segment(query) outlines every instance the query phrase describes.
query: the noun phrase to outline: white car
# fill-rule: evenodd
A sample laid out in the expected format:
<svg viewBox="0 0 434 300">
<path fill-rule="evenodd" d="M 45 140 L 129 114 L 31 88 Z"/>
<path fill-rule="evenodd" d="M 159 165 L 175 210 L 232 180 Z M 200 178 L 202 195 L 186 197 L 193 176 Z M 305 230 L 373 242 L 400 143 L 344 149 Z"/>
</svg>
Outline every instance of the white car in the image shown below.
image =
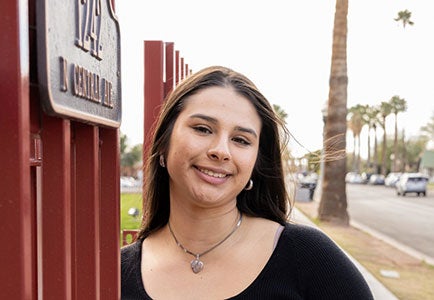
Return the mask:
<svg viewBox="0 0 434 300">
<path fill-rule="evenodd" d="M 395 186 L 402 174 L 401 172 L 392 172 L 388 174 L 385 179 L 385 186 L 391 187 L 395 187 Z"/>
<path fill-rule="evenodd" d="M 404 196 L 408 193 L 415 193 L 419 196 L 420 195 L 426 196 L 426 192 L 428 180 L 429 178 L 419 173 L 404 173 L 396 184 L 395 186 L 398 196 L 400 195 Z"/>
</svg>

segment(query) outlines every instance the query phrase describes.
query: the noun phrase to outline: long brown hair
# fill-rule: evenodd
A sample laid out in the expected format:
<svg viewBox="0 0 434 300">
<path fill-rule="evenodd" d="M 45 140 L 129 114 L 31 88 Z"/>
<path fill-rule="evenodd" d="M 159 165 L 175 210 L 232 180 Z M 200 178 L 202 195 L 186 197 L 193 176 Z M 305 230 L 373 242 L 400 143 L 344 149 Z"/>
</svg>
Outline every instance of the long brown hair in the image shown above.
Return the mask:
<svg viewBox="0 0 434 300">
<path fill-rule="evenodd" d="M 248 99 L 253 104 L 261 119 L 262 125 L 260 137 L 258 156 L 252 174 L 254 185 L 253 189 L 248 191 L 243 190 L 237 197 L 237 208 L 246 215 L 265 218 L 284 224 L 292 207 L 286 188 L 281 153 L 284 143 L 281 143 L 281 137 L 286 142 L 287 132 L 282 121 L 275 113 L 271 105 L 248 78 L 241 74 L 225 67 L 211 66 L 191 75 L 179 84 L 169 95 L 164 103 L 154 129 L 146 161 L 144 163 L 144 175 L 145 173 L 143 216 L 142 227 L 137 239 L 141 239 L 165 226 L 169 220 L 170 208 L 169 175 L 166 169 L 161 167 L 159 163 L 159 157 L 169 149 L 169 143 L 175 121 L 184 107 L 186 98 L 203 89 L 214 86 L 230 86 L 238 93 Z"/>
</svg>

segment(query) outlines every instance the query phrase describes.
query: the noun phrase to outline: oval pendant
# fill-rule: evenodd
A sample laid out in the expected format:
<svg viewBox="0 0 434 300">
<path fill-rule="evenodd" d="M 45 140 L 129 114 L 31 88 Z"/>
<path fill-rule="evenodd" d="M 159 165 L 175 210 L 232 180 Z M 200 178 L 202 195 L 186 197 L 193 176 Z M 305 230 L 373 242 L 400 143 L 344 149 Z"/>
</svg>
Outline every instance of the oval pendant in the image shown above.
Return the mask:
<svg viewBox="0 0 434 300">
<path fill-rule="evenodd" d="M 202 271 L 204 266 L 203 262 L 198 258 L 195 258 L 195 259 L 191 261 L 191 267 L 192 271 L 196 274 Z"/>
</svg>

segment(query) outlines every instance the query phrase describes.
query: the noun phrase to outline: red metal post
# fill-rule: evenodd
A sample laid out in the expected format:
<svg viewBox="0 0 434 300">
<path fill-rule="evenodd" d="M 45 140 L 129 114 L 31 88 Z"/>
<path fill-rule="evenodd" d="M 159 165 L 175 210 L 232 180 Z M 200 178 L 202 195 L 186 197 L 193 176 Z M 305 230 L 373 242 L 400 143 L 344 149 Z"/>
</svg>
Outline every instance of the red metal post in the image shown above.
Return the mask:
<svg viewBox="0 0 434 300">
<path fill-rule="evenodd" d="M 75 279 L 76 284 L 75 289 L 75 299 L 100 299 L 100 258 L 99 254 L 100 246 L 100 224 L 99 220 L 100 200 L 100 191 L 99 178 L 100 174 L 99 163 L 99 132 L 97 127 L 78 123 L 74 123 L 74 135 L 75 151 L 73 161 L 75 168 L 74 177 L 75 175 L 75 200 L 75 244 Z"/>
<path fill-rule="evenodd" d="M 2 60 L 0 67 L 0 92 L 1 98 L 0 121 L 0 164 L 4 174 L 0 183 L 0 218 L 1 222 L 0 231 L 0 236 L 2 248 L 0 258 L 0 299 L 31 299 L 36 294 L 33 290 L 35 283 L 35 266 L 32 261 L 35 251 L 33 242 L 31 222 L 33 213 L 31 200 L 30 177 L 29 101 L 28 28 L 28 5 L 26 1 L 2 1 L 2 16 L 0 20 L 0 56 Z"/>
<path fill-rule="evenodd" d="M 185 77 L 185 70 L 184 63 L 184 59 L 182 56 L 180 59 L 180 71 L 181 79 L 182 81 Z"/>
<path fill-rule="evenodd" d="M 144 98 L 144 145 L 143 149 L 147 152 L 149 141 L 149 134 L 151 131 L 155 120 L 157 116 L 164 97 L 163 68 L 163 41 L 145 41 L 144 44 Z"/>
<path fill-rule="evenodd" d="M 101 299 L 120 299 L 120 202 L 120 183 L 119 179 L 120 173 L 120 156 L 119 133 L 119 129 L 112 129 L 100 128 L 100 149 L 101 155 L 100 160 L 101 176 L 101 195 L 100 218 L 100 257 Z"/>
<path fill-rule="evenodd" d="M 176 50 L 175 53 L 175 74 L 176 72 L 175 79 L 176 77 L 175 85 L 177 85 L 179 83 L 180 79 L 180 54 L 179 50 Z"/>
<path fill-rule="evenodd" d="M 39 266 L 41 267 L 42 299 L 72 299 L 72 275 L 71 270 L 72 263 L 71 256 L 72 243 L 71 224 L 71 149 L 70 121 L 47 116 L 43 116 L 43 121 L 42 140 L 44 141 L 43 148 L 42 188 L 42 199 L 39 199 L 40 213 L 38 217 L 38 223 L 40 227 L 40 248 L 41 252 L 39 256 L 41 260 Z"/>
<path fill-rule="evenodd" d="M 164 86 L 165 87 L 164 92 L 164 99 L 173 88 L 174 86 L 174 43 L 172 42 L 167 42 L 165 48 L 165 63 L 166 61 L 165 78 L 166 78 Z"/>
</svg>

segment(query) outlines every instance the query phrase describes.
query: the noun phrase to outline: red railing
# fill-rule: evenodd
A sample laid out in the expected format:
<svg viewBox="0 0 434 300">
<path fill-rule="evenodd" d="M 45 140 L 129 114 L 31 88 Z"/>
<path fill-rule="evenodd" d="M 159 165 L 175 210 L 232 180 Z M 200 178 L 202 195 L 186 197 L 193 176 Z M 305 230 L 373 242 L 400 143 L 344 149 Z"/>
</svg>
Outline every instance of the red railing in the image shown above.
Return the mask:
<svg viewBox="0 0 434 300">
<path fill-rule="evenodd" d="M 179 50 L 175 50 L 174 42 L 152 41 L 144 41 L 144 148 L 143 161 L 145 161 L 146 150 L 148 146 L 151 131 L 164 99 L 178 82 L 192 73 L 187 64 L 184 64 L 184 58 L 180 56 Z M 123 230 L 122 235 L 122 244 L 126 245 L 133 242 L 137 234 L 137 230 Z"/>
<path fill-rule="evenodd" d="M 36 21 L 35 10 L 36 0 L 22 1 L 3 1 L 0 22 L 0 55 L 2 62 L 0 66 L 0 165 L 3 176 L 0 181 L 0 236 L 2 248 L 0 258 L 0 299 L 120 299 L 120 235 L 119 130 L 46 115 L 41 109 L 37 71 Z M 189 74 L 188 66 L 183 63 L 173 43 L 145 42 L 145 136 L 149 131 L 164 97 L 177 82 Z"/>
<path fill-rule="evenodd" d="M 184 62 L 184 58 L 180 56 L 179 50 L 175 50 L 174 42 L 152 41 L 144 41 L 144 128 L 144 143 L 145 141 L 144 154 L 146 151 L 150 132 L 164 99 L 167 95 L 174 87 L 178 83 L 192 72 Z"/>
<path fill-rule="evenodd" d="M 0 21 L 1 41 L 0 54 L 2 58 L 0 88 L 1 101 L 0 112 L 0 165 L 3 176 L 0 182 L 0 235 L 2 247 L 0 258 L 0 299 L 120 299 L 119 218 L 120 196 L 119 173 L 119 129 L 101 127 L 49 116 L 42 112 L 39 97 L 39 84 L 37 79 L 36 48 L 35 0 L 2 2 L 2 17 Z"/>
</svg>

